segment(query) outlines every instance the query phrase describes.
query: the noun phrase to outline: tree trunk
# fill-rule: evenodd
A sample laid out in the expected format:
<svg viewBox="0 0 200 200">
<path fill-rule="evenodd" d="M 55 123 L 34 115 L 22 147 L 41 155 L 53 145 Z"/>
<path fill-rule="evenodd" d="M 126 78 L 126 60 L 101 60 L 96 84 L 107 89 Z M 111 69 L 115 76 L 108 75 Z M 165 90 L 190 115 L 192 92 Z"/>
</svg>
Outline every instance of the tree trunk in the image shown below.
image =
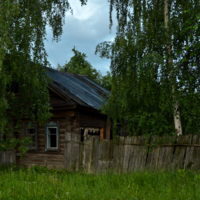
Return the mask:
<svg viewBox="0 0 200 200">
<path fill-rule="evenodd" d="M 172 92 L 174 105 L 174 123 L 176 131 L 178 136 L 182 135 L 182 130 L 180 114 L 178 103 L 178 101 L 175 96 L 175 92 L 173 82 L 173 68 L 170 74 L 172 82 Z M 169 56 L 167 60 L 167 64 L 168 66 L 172 66 L 173 64 L 173 60 L 170 55 L 171 55 L 171 41 L 169 33 L 168 34 L 169 29 L 168 22 L 169 22 L 168 7 L 168 0 L 164 0 L 164 14 L 165 28 L 167 32 L 166 31 L 167 37 L 167 52 L 168 56 Z"/>
</svg>

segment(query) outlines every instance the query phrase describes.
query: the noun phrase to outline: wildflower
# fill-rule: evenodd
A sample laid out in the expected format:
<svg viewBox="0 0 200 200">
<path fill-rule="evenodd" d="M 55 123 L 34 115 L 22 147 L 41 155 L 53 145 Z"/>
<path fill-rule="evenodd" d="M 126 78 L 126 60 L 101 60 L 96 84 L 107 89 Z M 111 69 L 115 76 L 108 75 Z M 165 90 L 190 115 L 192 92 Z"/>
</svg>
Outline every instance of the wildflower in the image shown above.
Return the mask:
<svg viewBox="0 0 200 200">
<path fill-rule="evenodd" d="M 66 192 L 66 195 L 70 194 L 68 193 L 70 192 Z"/>
</svg>

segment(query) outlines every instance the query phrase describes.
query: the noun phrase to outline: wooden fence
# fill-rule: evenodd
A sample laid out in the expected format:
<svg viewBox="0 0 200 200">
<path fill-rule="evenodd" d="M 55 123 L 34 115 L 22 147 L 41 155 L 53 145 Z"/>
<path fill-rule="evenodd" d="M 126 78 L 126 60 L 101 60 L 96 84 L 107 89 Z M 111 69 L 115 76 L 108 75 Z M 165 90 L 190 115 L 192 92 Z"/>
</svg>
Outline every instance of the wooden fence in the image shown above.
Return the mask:
<svg viewBox="0 0 200 200">
<path fill-rule="evenodd" d="M 182 169 L 187 168 L 196 169 L 200 169 L 200 135 L 187 135 L 174 138 L 175 142 L 171 145 L 171 139 L 161 138 L 157 136 L 153 136 L 148 140 L 141 136 L 123 137 L 118 137 L 116 142 L 109 140 L 100 140 L 98 136 L 90 136 L 87 140 L 82 142 L 80 135 L 71 133 L 65 133 L 65 143 L 63 159 L 63 167 L 69 170 L 81 170 L 90 173 L 98 173 L 113 170 L 119 173 L 125 172 L 123 173 L 148 170 L 151 171 L 159 169 Z M 16 161 L 16 157 L 15 152 L 11 151 L 6 152 L 0 152 L 0 164 L 15 163 Z M 33 161 L 30 163 L 26 163 L 34 165 L 38 164 Z M 156 143 L 158 144 L 154 148 L 150 147 Z"/>
<path fill-rule="evenodd" d="M 0 152 L 0 165 L 7 164 L 16 163 L 16 156 L 14 151 L 2 151 L 4 152 Z"/>
<path fill-rule="evenodd" d="M 106 172 L 107 171 L 112 170 L 116 171 L 120 173 L 125 172 L 125 173 L 130 172 L 147 170 L 151 171 L 159 169 L 176 169 L 191 168 L 200 169 L 200 135 L 190 135 L 180 136 L 176 138 L 163 138 L 156 136 L 152 136 L 147 142 L 145 138 L 141 136 L 123 137 L 118 137 L 116 143 L 112 141 L 108 140 L 100 140 L 98 136 L 91 136 L 87 141 L 81 142 L 79 134 L 66 133 L 65 138 L 65 168 L 72 170 L 84 170 L 85 172 L 92 173 Z M 175 139 L 175 143 L 171 144 L 171 139 Z M 154 148 L 150 147 L 155 144 L 156 143 L 158 144 Z"/>
</svg>

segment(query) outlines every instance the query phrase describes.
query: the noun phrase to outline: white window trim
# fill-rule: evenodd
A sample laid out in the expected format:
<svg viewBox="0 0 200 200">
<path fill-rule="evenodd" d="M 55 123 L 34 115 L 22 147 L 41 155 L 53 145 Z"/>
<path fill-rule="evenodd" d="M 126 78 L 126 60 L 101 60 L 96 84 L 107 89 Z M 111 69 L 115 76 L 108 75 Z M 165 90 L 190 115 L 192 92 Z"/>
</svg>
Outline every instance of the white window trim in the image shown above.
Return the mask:
<svg viewBox="0 0 200 200">
<path fill-rule="evenodd" d="M 57 123 L 51 122 L 45 125 L 45 151 L 59 151 L 60 153 L 60 140 L 59 125 L 59 120 Z M 56 128 L 57 145 L 57 147 L 49 147 L 48 144 L 48 136 L 49 132 L 48 129 L 51 128 Z"/>
</svg>

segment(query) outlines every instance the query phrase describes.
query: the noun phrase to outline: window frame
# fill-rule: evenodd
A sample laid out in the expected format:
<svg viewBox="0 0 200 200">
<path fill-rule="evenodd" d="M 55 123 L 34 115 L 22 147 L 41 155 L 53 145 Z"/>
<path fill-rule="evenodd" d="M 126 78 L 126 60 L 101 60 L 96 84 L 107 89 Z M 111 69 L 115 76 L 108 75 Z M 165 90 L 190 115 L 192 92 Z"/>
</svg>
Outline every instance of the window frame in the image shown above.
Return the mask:
<svg viewBox="0 0 200 200">
<path fill-rule="evenodd" d="M 53 122 L 49 122 L 49 123 L 45 125 L 45 151 L 56 151 L 60 152 L 60 139 L 59 122 L 55 123 Z M 49 142 L 48 137 L 49 139 L 49 134 L 48 129 L 50 129 L 51 128 L 56 128 L 56 135 L 57 143 L 57 147 L 51 147 L 49 146 Z"/>
<path fill-rule="evenodd" d="M 29 151 L 30 150 L 38 151 L 38 127 L 37 123 L 35 124 L 30 123 L 26 123 L 24 127 L 24 129 L 25 137 L 29 137 L 34 135 L 35 137 L 35 144 L 34 148 L 31 143 L 29 146 L 27 144 L 26 147 Z M 33 128 L 35 129 L 35 134 L 28 134 L 27 130 Z M 31 140 L 32 142 L 32 139 Z"/>
</svg>

